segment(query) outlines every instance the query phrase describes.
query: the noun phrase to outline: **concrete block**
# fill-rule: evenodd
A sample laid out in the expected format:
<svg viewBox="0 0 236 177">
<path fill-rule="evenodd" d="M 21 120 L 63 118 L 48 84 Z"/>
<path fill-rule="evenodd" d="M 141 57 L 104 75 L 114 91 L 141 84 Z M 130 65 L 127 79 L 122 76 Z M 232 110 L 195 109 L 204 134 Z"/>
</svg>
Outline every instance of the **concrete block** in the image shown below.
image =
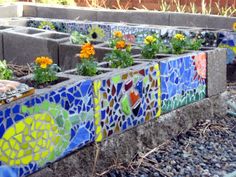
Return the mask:
<svg viewBox="0 0 236 177">
<path fill-rule="evenodd" d="M 226 49 L 216 48 L 218 49 L 206 51 L 207 55 L 207 96 L 209 97 L 220 94 L 226 90 Z"/>
<path fill-rule="evenodd" d="M 16 17 L 22 17 L 23 13 L 23 8 L 22 10 L 21 6 L 17 5 L 2 5 L 4 6 L 0 6 L 0 18 Z"/>
<path fill-rule="evenodd" d="M 169 13 L 170 15 L 170 21 L 169 25 L 172 26 L 183 26 L 200 27 L 209 27 L 208 24 L 209 17 L 206 15 L 193 14 L 181 13 L 176 13 L 172 12 L 174 13 Z"/>
<path fill-rule="evenodd" d="M 15 26 L 19 26 L 26 27 L 27 25 L 27 23 L 28 19 L 20 18 L 13 18 L 9 20 L 7 24 L 10 25 Z"/>
<path fill-rule="evenodd" d="M 95 125 L 93 117 L 93 97 L 92 80 L 83 80 L 82 77 L 66 75 L 59 72 L 57 77 L 67 79 L 59 83 L 55 83 L 54 85 L 40 89 L 35 89 L 35 93 L 32 95 L 4 105 L 0 105 L 1 114 L 3 114 L 5 118 L 1 123 L 7 126 L 1 130 L 3 137 L 7 135 L 7 130 L 12 126 L 17 126 L 17 123 L 21 122 L 25 128 L 30 129 L 31 125 L 23 121 L 28 117 L 32 117 L 33 121 L 40 121 L 43 126 L 44 131 L 48 134 L 51 132 L 49 128 L 45 128 L 46 125 L 55 126 L 56 130 L 54 136 L 58 136 L 59 140 L 63 141 L 68 144 L 57 146 L 61 148 L 49 161 L 48 159 L 49 155 L 40 158 L 45 160 L 41 163 L 37 163 L 37 167 L 33 169 L 27 169 L 20 175 L 19 175 L 20 166 L 13 174 L 16 176 L 27 176 L 38 170 L 48 164 L 64 157 L 68 154 L 93 142 L 94 142 L 95 130 Z M 47 116 L 52 121 L 60 117 L 61 125 L 60 123 L 50 124 L 48 120 L 44 120 Z M 12 119 L 21 116 L 21 119 L 18 119 L 17 122 L 7 123 L 7 120 Z M 44 148 L 41 148 L 36 151 L 40 153 L 45 152 Z M 11 169 L 16 169 L 11 165 L 6 165 L 6 168 Z M 78 139 L 71 139 L 69 137 L 77 135 Z M 27 143 L 27 140 L 23 138 L 21 143 Z M 32 79 L 30 76 L 19 79 L 22 80 L 27 78 Z M 29 155 L 33 156 L 36 154 L 32 151 Z M 74 125 L 78 125 L 78 127 L 74 131 Z M 62 138 L 67 136 L 65 142 Z M 59 125 L 62 132 L 58 131 Z M 30 158 L 30 163 L 35 163 Z M 32 134 L 24 134 L 25 137 Z M 37 142 L 37 136 L 33 139 Z M 6 173 L 0 177 L 6 177 Z M 74 116 L 74 119 L 68 119 Z M 36 105 L 38 109 L 35 109 Z M 78 121 L 82 119 L 84 121 Z M 71 133 L 75 132 L 75 134 Z"/>
<path fill-rule="evenodd" d="M 8 61 L 15 63 L 15 64 L 24 65 L 27 63 L 32 63 L 37 56 L 47 56 L 51 57 L 54 61 L 54 63 L 58 64 L 59 60 L 59 44 L 60 42 L 64 42 L 69 39 L 68 35 L 63 33 L 64 34 L 53 32 L 45 32 L 44 30 L 40 30 L 31 28 L 26 28 L 22 29 L 3 33 L 4 49 L 4 58 Z"/>
<path fill-rule="evenodd" d="M 7 31 L 14 28 L 10 26 L 0 26 L 0 60 L 3 59 L 4 59 L 3 44 L 3 32 L 5 31 Z"/>
<path fill-rule="evenodd" d="M 46 7 L 38 6 L 37 9 L 37 15 L 38 17 L 47 18 L 67 19 L 72 19 L 87 20 L 96 21 L 97 19 L 97 11 L 89 9 L 84 8 L 86 9 L 71 8 L 53 7 Z"/>
</svg>

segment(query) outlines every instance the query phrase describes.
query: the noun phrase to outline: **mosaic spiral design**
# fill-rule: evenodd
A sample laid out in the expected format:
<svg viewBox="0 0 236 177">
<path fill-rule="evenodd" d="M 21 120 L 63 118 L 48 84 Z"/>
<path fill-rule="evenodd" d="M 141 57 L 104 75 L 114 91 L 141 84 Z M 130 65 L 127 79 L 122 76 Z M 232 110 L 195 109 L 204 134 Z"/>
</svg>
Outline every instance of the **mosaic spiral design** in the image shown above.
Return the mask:
<svg viewBox="0 0 236 177">
<path fill-rule="evenodd" d="M 41 96 L 30 98 L 21 103 L 12 103 L 10 107 L 0 111 L 0 164 L 8 166 L 1 166 L 7 174 L 10 171 L 20 177 L 22 176 L 26 176 L 43 167 L 49 162 L 52 162 L 78 148 L 82 147 L 88 143 L 94 141 L 95 137 L 95 129 L 93 119 L 93 98 L 92 81 L 82 81 L 70 87 L 63 87 L 57 90 Z"/>
</svg>

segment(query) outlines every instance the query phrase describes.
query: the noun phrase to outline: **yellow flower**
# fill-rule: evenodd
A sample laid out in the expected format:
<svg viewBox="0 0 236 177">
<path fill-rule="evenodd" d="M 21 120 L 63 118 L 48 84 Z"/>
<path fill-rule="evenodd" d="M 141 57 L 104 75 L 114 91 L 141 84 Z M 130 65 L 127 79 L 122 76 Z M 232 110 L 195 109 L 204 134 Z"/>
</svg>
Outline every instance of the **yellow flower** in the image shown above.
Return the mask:
<svg viewBox="0 0 236 177">
<path fill-rule="evenodd" d="M 179 34 L 179 33 L 175 35 L 174 38 L 181 41 L 185 40 L 185 36 L 183 34 Z"/>
<path fill-rule="evenodd" d="M 37 57 L 35 60 L 35 63 L 39 65 L 40 67 L 44 69 L 48 67 L 48 65 L 49 65 L 53 64 L 53 60 L 51 58 L 42 56 L 41 57 Z"/>
<path fill-rule="evenodd" d="M 47 64 L 41 64 L 40 67 L 44 69 L 47 68 Z"/>
<path fill-rule="evenodd" d="M 114 37 L 117 38 L 122 38 L 123 36 L 123 35 L 121 31 L 115 31 L 113 34 Z"/>
<path fill-rule="evenodd" d="M 234 23 L 233 24 L 233 31 L 236 31 L 236 22 Z"/>
<path fill-rule="evenodd" d="M 81 59 L 89 59 L 90 57 L 95 55 L 95 51 L 93 45 L 89 43 L 85 43 L 82 47 L 82 49 L 79 56 L 80 56 Z"/>
<path fill-rule="evenodd" d="M 116 46 L 117 49 L 124 49 L 126 46 L 126 44 L 124 40 L 119 40 L 121 41 L 117 41 Z"/>
<path fill-rule="evenodd" d="M 131 48 L 131 44 L 128 44 L 126 48 L 126 51 L 131 52 L 132 46 Z"/>
<path fill-rule="evenodd" d="M 156 42 L 156 38 L 153 36 L 149 36 L 151 35 L 147 36 L 144 40 L 144 42 L 147 46 L 148 45 L 152 43 Z"/>
</svg>

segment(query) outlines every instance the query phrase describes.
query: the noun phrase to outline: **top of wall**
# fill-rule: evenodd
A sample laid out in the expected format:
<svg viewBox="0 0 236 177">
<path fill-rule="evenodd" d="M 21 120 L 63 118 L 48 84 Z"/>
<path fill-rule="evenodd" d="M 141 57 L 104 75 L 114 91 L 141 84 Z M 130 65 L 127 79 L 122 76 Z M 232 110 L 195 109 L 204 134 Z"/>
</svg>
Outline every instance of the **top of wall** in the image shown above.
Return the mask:
<svg viewBox="0 0 236 177">
<path fill-rule="evenodd" d="M 80 7 L 56 6 L 48 6 L 40 4 L 21 3 L 17 3 L 12 5 L 6 6 L 0 6 L 1 12 L 0 17 L 22 17 L 20 16 L 29 17 L 54 18 L 63 19 L 69 19 L 76 20 L 74 19 L 84 20 L 97 21 L 118 22 L 122 22 L 144 24 L 164 25 L 171 26 L 183 26 L 196 27 L 209 28 L 228 29 L 232 29 L 233 22 L 236 22 L 236 17 L 226 17 L 214 15 L 206 15 L 185 13 L 165 12 L 154 11 L 136 10 L 128 10 L 100 9 L 92 8 Z M 2 13 L 2 9 L 4 9 L 6 13 Z"/>
</svg>

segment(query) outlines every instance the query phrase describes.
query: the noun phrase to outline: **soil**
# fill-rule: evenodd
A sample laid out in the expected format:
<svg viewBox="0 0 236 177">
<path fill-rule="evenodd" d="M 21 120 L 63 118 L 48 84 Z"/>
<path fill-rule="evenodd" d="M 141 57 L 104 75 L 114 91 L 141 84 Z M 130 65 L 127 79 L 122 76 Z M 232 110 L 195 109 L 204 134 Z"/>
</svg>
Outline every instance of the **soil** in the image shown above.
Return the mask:
<svg viewBox="0 0 236 177">
<path fill-rule="evenodd" d="M 236 64 L 227 64 L 227 80 L 229 83 L 236 82 Z"/>
<path fill-rule="evenodd" d="M 50 88 L 52 86 L 67 80 L 69 80 L 68 78 L 60 77 L 58 79 L 52 82 L 48 83 L 41 84 L 37 84 L 36 81 L 29 79 L 23 79 L 19 80 L 19 82 L 27 84 L 29 87 L 33 87 L 37 89 Z"/>
</svg>

